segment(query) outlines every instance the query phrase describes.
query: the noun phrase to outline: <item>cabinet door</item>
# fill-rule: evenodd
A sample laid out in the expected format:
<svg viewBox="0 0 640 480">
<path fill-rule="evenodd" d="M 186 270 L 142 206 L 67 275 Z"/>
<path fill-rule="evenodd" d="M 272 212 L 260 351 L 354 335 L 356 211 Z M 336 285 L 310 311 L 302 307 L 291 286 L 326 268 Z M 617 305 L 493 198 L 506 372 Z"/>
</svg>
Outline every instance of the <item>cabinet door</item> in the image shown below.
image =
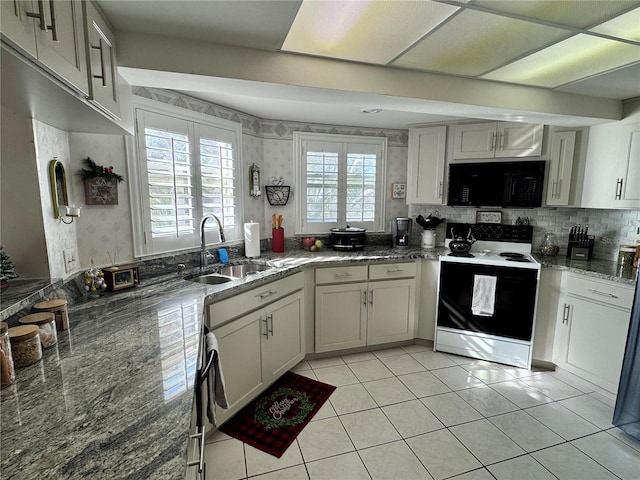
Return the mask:
<svg viewBox="0 0 640 480">
<path fill-rule="evenodd" d="M 315 302 L 316 316 L 316 352 L 324 352 L 356 347 L 366 345 L 366 337 L 367 321 L 366 317 L 367 305 L 367 283 L 354 283 L 322 286 L 316 287 L 316 298 Z"/>
<path fill-rule="evenodd" d="M 576 132 L 572 131 L 566 132 L 558 132 L 554 133 L 552 138 L 548 172 L 546 204 L 550 206 L 565 206 L 569 204 L 569 198 L 574 152 Z"/>
<path fill-rule="evenodd" d="M 91 2 L 84 2 L 85 14 L 87 64 L 89 69 L 89 100 L 95 103 L 103 110 L 112 116 L 119 117 L 120 113 L 118 101 L 118 90 L 115 51 L 115 38 L 107 24 Z"/>
<path fill-rule="evenodd" d="M 619 146 L 621 142 L 620 129 L 617 122 L 590 126 L 583 184 L 581 206 L 588 208 L 614 208 L 616 192 L 616 169 L 611 166 L 612 159 L 617 158 Z"/>
<path fill-rule="evenodd" d="M 35 37 L 35 28 L 37 23 L 39 29 L 39 23 L 38 19 L 27 16 L 27 13 L 36 13 L 37 9 L 32 1 L 28 0 L 15 0 L 13 1 L 0 1 L 0 29 L 2 38 L 34 58 L 37 58 L 37 53 Z"/>
<path fill-rule="evenodd" d="M 617 187 L 615 201 L 615 206 L 623 208 L 640 208 L 640 122 L 621 125 L 621 140 L 619 152 L 617 175 L 616 181 Z"/>
<path fill-rule="evenodd" d="M 560 346 L 559 359 L 559 366 L 563 367 L 575 374 L 613 393 L 617 392 L 629 323 L 629 312 L 592 302 L 571 298 L 569 303 L 563 303 L 560 315 L 564 315 L 565 321 L 557 325 L 565 344 Z"/>
<path fill-rule="evenodd" d="M 368 302 L 367 345 L 373 345 L 383 343 L 406 340 L 414 338 L 415 312 L 415 279 L 374 282 L 369 284 Z"/>
<path fill-rule="evenodd" d="M 302 360 L 304 356 L 303 347 L 303 331 L 301 321 L 303 309 L 303 292 L 298 292 L 276 302 L 267 308 L 263 328 L 262 346 L 263 350 L 263 377 L 267 383 L 278 378 L 283 374 Z M 269 336 L 263 335 L 267 332 Z"/>
<path fill-rule="evenodd" d="M 219 425 L 231 416 L 257 395 L 263 385 L 261 350 L 261 320 L 264 316 L 264 311 L 258 311 L 240 318 L 212 331 L 218 338 L 220 361 L 225 382 L 226 392 L 229 403 L 229 409 L 225 410 L 217 408 L 217 419 Z"/>
<path fill-rule="evenodd" d="M 408 182 L 407 203 L 443 204 L 444 200 L 445 161 L 446 137 L 446 126 L 439 127 L 419 128 L 410 128 L 409 133 L 408 166 Z"/>
<path fill-rule="evenodd" d="M 489 123 L 458 125 L 455 127 L 453 151 L 453 159 L 471 159 L 494 158 L 494 154 L 496 145 L 496 122 Z"/>
<path fill-rule="evenodd" d="M 535 124 L 526 124 L 514 122 L 501 122 L 497 124 L 497 136 L 498 138 L 495 153 L 495 158 L 512 157 L 519 157 L 540 156 L 542 149 L 542 143 L 544 126 Z"/>
<path fill-rule="evenodd" d="M 44 2 L 46 25 L 52 25 L 52 15 L 55 20 L 55 29 L 50 29 L 46 32 L 36 27 L 36 42 L 39 62 L 58 76 L 84 94 L 88 94 L 88 80 L 87 76 L 82 8 L 81 2 L 62 0 Z M 55 32 L 56 38 L 52 38 Z"/>
</svg>

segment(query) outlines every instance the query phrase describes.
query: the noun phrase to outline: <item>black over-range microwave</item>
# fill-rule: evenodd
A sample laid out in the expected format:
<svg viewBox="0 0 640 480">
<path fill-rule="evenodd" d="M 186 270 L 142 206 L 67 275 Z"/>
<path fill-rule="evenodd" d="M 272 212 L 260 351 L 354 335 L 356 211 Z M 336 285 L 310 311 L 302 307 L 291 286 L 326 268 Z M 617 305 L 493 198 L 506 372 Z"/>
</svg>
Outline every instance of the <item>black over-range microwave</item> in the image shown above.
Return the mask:
<svg viewBox="0 0 640 480">
<path fill-rule="evenodd" d="M 448 205 L 455 206 L 502 207 L 541 207 L 545 165 L 545 161 L 518 161 L 516 162 L 490 162 L 449 164 Z"/>
</svg>

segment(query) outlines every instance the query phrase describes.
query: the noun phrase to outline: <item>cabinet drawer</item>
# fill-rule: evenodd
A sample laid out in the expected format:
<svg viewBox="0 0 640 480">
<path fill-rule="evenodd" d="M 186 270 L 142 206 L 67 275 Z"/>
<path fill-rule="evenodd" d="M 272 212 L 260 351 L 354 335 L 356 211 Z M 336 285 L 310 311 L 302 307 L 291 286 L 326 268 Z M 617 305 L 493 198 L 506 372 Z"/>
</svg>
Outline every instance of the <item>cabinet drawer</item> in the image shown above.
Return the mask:
<svg viewBox="0 0 640 480">
<path fill-rule="evenodd" d="M 304 277 L 302 272 L 284 278 L 261 286 L 227 299 L 212 304 L 208 306 L 208 327 L 213 328 L 227 321 L 251 311 L 269 304 L 276 300 L 302 288 L 304 283 Z"/>
<path fill-rule="evenodd" d="M 398 278 L 415 277 L 416 273 L 416 262 L 407 262 L 403 263 L 395 263 L 389 264 L 369 265 L 369 279 L 372 280 Z"/>
<path fill-rule="evenodd" d="M 368 267 L 364 265 L 362 266 L 349 266 L 341 267 L 319 268 L 316 269 L 315 275 L 316 284 L 322 284 L 339 283 L 361 281 L 366 281 L 368 277 Z"/>
<path fill-rule="evenodd" d="M 580 275 L 567 274 L 565 284 L 565 289 L 568 294 L 587 298 L 591 300 L 630 310 L 632 305 L 634 292 L 633 288 L 607 281 L 590 279 Z"/>
</svg>

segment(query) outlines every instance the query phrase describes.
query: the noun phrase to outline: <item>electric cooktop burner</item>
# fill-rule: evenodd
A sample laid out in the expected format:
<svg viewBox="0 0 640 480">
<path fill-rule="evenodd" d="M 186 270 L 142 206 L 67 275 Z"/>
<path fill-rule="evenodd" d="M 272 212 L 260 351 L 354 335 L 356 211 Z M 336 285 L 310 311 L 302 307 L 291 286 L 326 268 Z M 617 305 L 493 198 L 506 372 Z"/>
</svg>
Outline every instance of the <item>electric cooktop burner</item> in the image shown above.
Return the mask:
<svg viewBox="0 0 640 480">
<path fill-rule="evenodd" d="M 507 257 L 507 259 L 520 259 L 524 258 L 524 254 L 520 253 L 512 252 L 503 252 L 499 254 L 499 255 L 503 257 Z"/>
<path fill-rule="evenodd" d="M 531 261 L 527 258 L 513 257 L 507 257 L 506 260 L 509 261 L 525 263 L 529 263 Z"/>
<path fill-rule="evenodd" d="M 458 253 L 452 252 L 447 255 L 455 257 L 474 258 L 475 257 L 473 254 L 467 253 Z"/>
</svg>

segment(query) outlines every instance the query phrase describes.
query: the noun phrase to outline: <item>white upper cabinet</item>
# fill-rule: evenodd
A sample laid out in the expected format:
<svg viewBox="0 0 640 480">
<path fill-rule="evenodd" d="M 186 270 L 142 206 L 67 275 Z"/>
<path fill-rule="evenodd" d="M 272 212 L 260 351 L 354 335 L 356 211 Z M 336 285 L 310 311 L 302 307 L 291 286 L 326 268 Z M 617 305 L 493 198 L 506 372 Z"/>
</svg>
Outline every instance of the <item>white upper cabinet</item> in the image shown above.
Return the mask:
<svg viewBox="0 0 640 480">
<path fill-rule="evenodd" d="M 88 94 L 88 81 L 86 67 L 82 6 L 82 2 L 58 0 L 40 1 L 15 1 L 1 1 L 2 7 L 2 38 L 21 51 L 34 58 L 45 68 L 83 94 Z"/>
<path fill-rule="evenodd" d="M 118 80 L 116 67 L 115 42 L 115 37 L 109 26 L 91 2 L 84 2 L 85 16 L 87 62 L 89 70 L 89 100 L 113 117 L 120 117 L 120 108 L 118 102 Z"/>
<path fill-rule="evenodd" d="M 548 173 L 546 195 L 546 205 L 551 206 L 565 206 L 569 205 L 569 196 L 571 184 L 571 176 L 573 167 L 576 132 L 572 131 L 565 132 L 554 132 L 552 136 L 550 156 L 548 166 Z"/>
<path fill-rule="evenodd" d="M 622 125 L 621 131 L 620 150 L 618 160 L 616 179 L 616 195 L 614 199 L 615 205 L 625 208 L 636 208 L 640 207 L 640 120 L 632 123 Z"/>
<path fill-rule="evenodd" d="M 430 127 L 409 128 L 407 196 L 406 203 L 444 204 L 444 184 L 446 173 L 445 157 L 447 126 Z"/>
<path fill-rule="evenodd" d="M 636 114 L 632 117 L 622 121 L 592 126 L 590 129 L 581 206 L 588 208 L 640 208 L 640 114 Z"/>
<path fill-rule="evenodd" d="M 492 122 L 488 123 L 457 125 L 455 128 L 453 150 L 452 156 L 454 160 L 467 159 L 506 158 L 540 156 L 542 151 L 542 145 L 544 125 L 525 124 L 516 122 Z"/>
</svg>

